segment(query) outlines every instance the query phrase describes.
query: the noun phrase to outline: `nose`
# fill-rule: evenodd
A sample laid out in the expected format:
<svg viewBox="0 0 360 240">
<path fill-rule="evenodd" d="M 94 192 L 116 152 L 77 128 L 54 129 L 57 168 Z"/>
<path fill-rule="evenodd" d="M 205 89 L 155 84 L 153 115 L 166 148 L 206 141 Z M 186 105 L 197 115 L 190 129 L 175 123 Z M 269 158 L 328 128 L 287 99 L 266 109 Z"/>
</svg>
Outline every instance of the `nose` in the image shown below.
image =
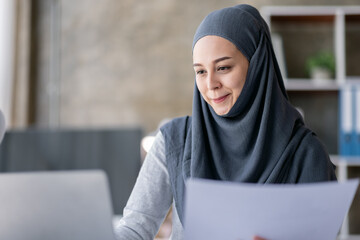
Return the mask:
<svg viewBox="0 0 360 240">
<path fill-rule="evenodd" d="M 221 87 L 221 83 L 217 77 L 215 73 L 209 73 L 207 77 L 207 86 L 209 90 L 213 90 L 217 89 Z"/>
</svg>

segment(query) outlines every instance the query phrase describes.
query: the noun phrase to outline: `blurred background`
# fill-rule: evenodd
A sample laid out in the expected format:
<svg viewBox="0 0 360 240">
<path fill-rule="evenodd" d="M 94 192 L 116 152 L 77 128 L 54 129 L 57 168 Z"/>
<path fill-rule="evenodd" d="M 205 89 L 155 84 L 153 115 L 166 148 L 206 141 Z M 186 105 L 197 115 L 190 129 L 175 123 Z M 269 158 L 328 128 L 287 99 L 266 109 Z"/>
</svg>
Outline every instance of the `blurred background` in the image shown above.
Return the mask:
<svg viewBox="0 0 360 240">
<path fill-rule="evenodd" d="M 103 168 L 109 173 L 113 195 L 121 181 L 125 193 L 116 192 L 114 202 L 120 202 L 115 208 L 115 213 L 120 214 L 137 175 L 141 161 L 146 154 L 140 145 L 143 137 L 153 134 L 163 120 L 191 114 L 194 77 L 192 66 L 192 38 L 197 26 L 208 13 L 217 9 L 243 3 L 249 3 L 260 10 L 266 6 L 345 6 L 360 5 L 360 0 L 254 0 L 250 1 L 192 0 L 101 0 L 0 0 L 0 108 L 5 114 L 7 130 L 0 152 L 0 171 L 52 170 L 80 168 Z M 308 78 L 305 68 L 306 57 L 316 48 L 334 50 L 334 18 L 315 20 L 315 24 L 306 20 L 298 26 L 296 18 L 289 22 L 275 17 L 272 28 L 283 36 L 286 64 L 288 78 Z M 338 154 L 338 126 L 339 120 L 338 87 L 323 87 L 312 89 L 308 87 L 290 87 L 288 91 L 291 102 L 303 112 L 306 123 L 316 132 L 332 155 Z M 358 64 L 360 59 L 360 16 L 350 20 L 350 37 L 346 44 L 347 64 L 345 70 L 353 75 L 360 76 Z M 124 181 L 119 175 L 125 176 L 128 182 Z"/>
<path fill-rule="evenodd" d="M 359 0 L 338 1 L 320 0 L 298 0 L 294 1 L 276 0 L 233 1 L 206 0 L 196 1 L 155 0 L 151 1 L 143 0 L 106 0 L 102 1 L 90 0 L 1 0 L 1 13 L 0 106 L 6 116 L 8 129 L 33 127 L 40 128 L 92 128 L 140 126 L 147 133 L 155 130 L 162 119 L 191 114 L 191 109 L 194 80 L 191 51 L 192 38 L 197 26 L 208 13 L 213 10 L 242 3 L 250 3 L 259 9 L 266 5 L 359 5 Z"/>
</svg>

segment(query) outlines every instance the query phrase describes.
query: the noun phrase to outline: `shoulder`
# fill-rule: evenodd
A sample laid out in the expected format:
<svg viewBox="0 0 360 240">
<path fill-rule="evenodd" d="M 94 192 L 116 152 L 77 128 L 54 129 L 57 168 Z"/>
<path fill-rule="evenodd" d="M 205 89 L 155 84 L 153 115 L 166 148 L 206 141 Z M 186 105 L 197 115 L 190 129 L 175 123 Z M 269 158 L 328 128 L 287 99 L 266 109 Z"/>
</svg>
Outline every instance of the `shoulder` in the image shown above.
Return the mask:
<svg viewBox="0 0 360 240">
<path fill-rule="evenodd" d="M 294 159 L 297 166 L 301 169 L 300 182 L 307 182 L 322 181 L 335 180 L 335 167 L 330 160 L 330 158 L 325 146 L 317 136 L 314 132 L 309 132 L 302 140 L 298 147 L 297 151 L 295 153 Z"/>
<path fill-rule="evenodd" d="M 162 127 L 161 126 L 160 131 L 164 137 L 166 156 L 172 155 L 177 155 L 181 154 L 184 150 L 186 143 L 187 142 L 188 142 L 191 137 L 191 117 L 187 116 L 183 117 L 177 118 L 175 118 L 170 121 Z"/>
<path fill-rule="evenodd" d="M 312 158 L 324 158 L 329 159 L 329 155 L 327 151 L 325 146 L 317 136 L 314 132 L 308 132 L 310 133 L 306 134 L 300 143 L 297 153 L 298 155 L 307 156 L 312 156 Z"/>
<path fill-rule="evenodd" d="M 179 142 L 177 141 L 183 142 L 185 139 L 189 130 L 190 130 L 191 122 L 191 117 L 187 116 L 176 118 L 175 118 L 170 121 L 160 128 L 160 130 L 164 137 L 166 143 L 167 142 L 174 142 L 172 141 Z"/>
<path fill-rule="evenodd" d="M 165 124 L 160 129 L 160 130 L 164 135 L 167 133 L 176 131 L 185 129 L 190 125 L 191 121 L 191 117 L 187 116 L 183 116 L 183 117 L 174 118 Z"/>
</svg>

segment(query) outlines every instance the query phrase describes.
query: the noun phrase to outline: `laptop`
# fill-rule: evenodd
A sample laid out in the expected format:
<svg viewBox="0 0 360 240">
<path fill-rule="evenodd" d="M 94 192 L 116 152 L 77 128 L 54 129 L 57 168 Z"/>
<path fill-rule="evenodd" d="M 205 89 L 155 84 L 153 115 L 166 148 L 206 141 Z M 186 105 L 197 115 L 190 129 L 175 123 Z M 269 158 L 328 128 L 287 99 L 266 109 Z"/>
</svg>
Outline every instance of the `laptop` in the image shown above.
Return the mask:
<svg viewBox="0 0 360 240">
<path fill-rule="evenodd" d="M 110 198 L 110 194 L 106 174 L 101 170 L 82 170 L 80 171 L 63 171 L 41 172 L 13 173 L 6 173 L 0 174 L 0 239 L 13 240 L 98 240 L 115 240 L 112 222 L 113 212 Z"/>
</svg>

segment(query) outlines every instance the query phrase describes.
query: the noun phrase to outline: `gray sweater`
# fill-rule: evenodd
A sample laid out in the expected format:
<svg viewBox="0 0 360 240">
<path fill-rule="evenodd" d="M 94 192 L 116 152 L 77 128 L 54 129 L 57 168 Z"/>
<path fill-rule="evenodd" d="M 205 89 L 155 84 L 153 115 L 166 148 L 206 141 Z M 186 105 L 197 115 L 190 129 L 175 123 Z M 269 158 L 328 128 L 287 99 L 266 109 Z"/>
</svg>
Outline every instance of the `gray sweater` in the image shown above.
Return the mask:
<svg viewBox="0 0 360 240">
<path fill-rule="evenodd" d="M 137 179 L 136 183 L 123 212 L 123 217 L 119 222 L 115 229 L 115 233 L 118 240 L 146 239 L 154 239 L 154 238 L 170 207 L 173 202 L 173 198 L 169 176 L 166 165 L 165 146 L 164 138 L 160 131 L 156 136 L 156 137 L 153 145 L 146 157 Z M 183 239 L 183 228 L 175 208 L 173 206 L 172 233 L 170 239 L 174 240 Z"/>
</svg>

